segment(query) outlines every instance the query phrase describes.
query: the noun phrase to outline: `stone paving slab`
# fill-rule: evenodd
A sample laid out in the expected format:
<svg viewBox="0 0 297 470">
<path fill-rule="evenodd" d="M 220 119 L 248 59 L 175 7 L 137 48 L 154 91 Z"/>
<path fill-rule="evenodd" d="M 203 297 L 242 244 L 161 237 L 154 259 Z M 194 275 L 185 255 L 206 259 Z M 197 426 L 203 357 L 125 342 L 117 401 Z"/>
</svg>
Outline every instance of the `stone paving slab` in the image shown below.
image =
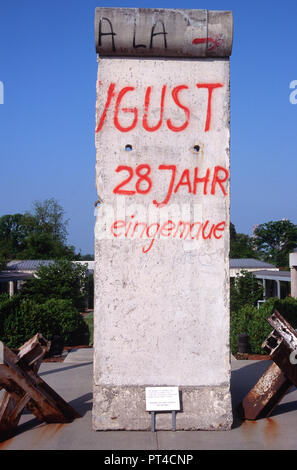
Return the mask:
<svg viewBox="0 0 297 470">
<path fill-rule="evenodd" d="M 294 386 L 275 410 L 270 418 L 244 423 L 235 415 L 232 431 L 191 431 L 179 432 L 159 431 L 155 433 L 149 432 L 129 432 L 125 431 L 103 432 L 96 432 L 92 430 L 92 388 L 93 366 L 92 362 L 85 352 L 85 362 L 77 355 L 72 356 L 73 362 L 51 363 L 42 363 L 40 371 L 40 376 L 80 413 L 82 417 L 69 424 L 47 424 L 41 423 L 30 413 L 23 414 L 16 435 L 12 438 L 0 444 L 0 450 L 93 450 L 196 450 L 231 449 L 266 450 L 297 449 L 296 429 L 297 415 L 297 391 Z M 234 410 L 245 395 L 271 363 L 270 361 L 246 361 L 232 361 L 232 371 L 231 390 Z"/>
<path fill-rule="evenodd" d="M 93 348 L 72 348 L 68 353 L 64 361 L 62 362 L 67 363 L 82 363 L 86 362 L 93 361 Z"/>
</svg>

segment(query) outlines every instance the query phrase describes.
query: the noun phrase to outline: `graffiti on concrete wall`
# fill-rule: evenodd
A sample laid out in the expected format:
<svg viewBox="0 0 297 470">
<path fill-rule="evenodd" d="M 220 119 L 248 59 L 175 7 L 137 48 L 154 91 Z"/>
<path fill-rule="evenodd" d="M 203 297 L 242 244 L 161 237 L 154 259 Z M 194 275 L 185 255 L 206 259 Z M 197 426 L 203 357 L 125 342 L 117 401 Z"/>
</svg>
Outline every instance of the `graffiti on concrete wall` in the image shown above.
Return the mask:
<svg viewBox="0 0 297 470">
<path fill-rule="evenodd" d="M 152 49 L 155 47 L 167 49 L 170 41 L 170 33 L 165 26 L 165 22 L 161 19 L 155 21 L 145 36 L 143 29 L 140 25 L 137 25 L 137 21 L 135 17 L 133 27 L 131 27 L 131 40 L 130 47 L 133 49 Z M 106 44 L 110 45 L 113 52 L 117 52 L 117 33 L 111 19 L 107 17 L 101 17 L 99 21 L 97 43 L 99 49 Z M 222 46 L 224 42 L 222 35 L 215 34 L 211 37 L 195 37 L 191 40 L 193 45 L 206 45 L 208 51 L 212 51 Z M 137 35 L 137 29 L 139 29 L 142 40 L 138 42 Z M 142 39 L 146 36 L 146 44 Z"/>
<path fill-rule="evenodd" d="M 169 133 L 182 133 L 189 127 L 192 118 L 199 134 L 211 133 L 212 123 L 216 121 L 214 101 L 224 86 L 221 82 L 198 82 L 191 85 L 180 83 L 171 86 L 166 83 L 157 86 L 129 84 L 124 87 L 112 81 L 103 87 L 103 83 L 98 81 L 101 107 L 97 117 L 96 134 L 100 135 L 106 129 L 116 133 L 143 132 L 153 133 L 162 129 Z M 210 165 L 203 169 L 199 166 L 187 167 L 170 160 L 162 164 L 151 162 L 148 157 L 143 162 L 132 165 L 119 163 L 113 170 L 115 181 L 111 189 L 116 196 L 132 198 L 143 203 L 144 199 L 156 208 L 161 209 L 170 204 L 175 194 L 191 195 L 198 201 L 205 196 L 226 198 L 228 194 L 229 171 L 226 167 L 216 164 Z M 116 218 L 108 227 L 114 239 L 150 239 L 142 248 L 143 253 L 149 253 L 157 237 L 178 240 L 218 240 L 222 238 L 226 227 L 226 220 L 211 221 L 210 219 L 192 221 L 181 218 L 150 222 L 138 219 L 137 215 L 131 214 L 125 218 Z M 198 101 L 201 105 L 201 109 L 192 109 L 193 105 L 187 94 L 194 91 L 200 95 Z M 160 183 L 165 190 L 157 199 L 154 195 Z M 180 120 L 176 123 L 175 109 L 180 112 Z M 153 100 L 154 107 L 150 106 Z M 196 145 L 198 153 L 200 148 Z M 128 146 L 130 151 L 133 146 Z"/>
<path fill-rule="evenodd" d="M 121 107 L 122 101 L 126 98 L 129 104 L 133 101 L 133 93 L 136 93 L 136 86 L 126 86 L 117 91 L 115 83 L 110 83 L 107 94 L 103 111 L 99 119 L 96 130 L 96 134 L 101 131 L 111 107 L 113 107 L 113 121 L 115 128 L 121 132 L 128 132 L 136 128 L 137 125 L 142 125 L 143 129 L 148 132 L 155 132 L 163 125 L 164 107 L 165 98 L 168 93 L 168 86 L 163 84 L 160 96 L 160 116 L 158 122 L 154 125 L 149 125 L 149 113 L 151 93 L 154 91 L 152 86 L 147 86 L 143 100 L 144 104 L 143 109 L 143 116 L 141 116 L 138 107 L 132 105 Z M 183 124 L 179 126 L 174 125 L 172 119 L 168 118 L 165 124 L 171 132 L 182 132 L 188 127 L 191 116 L 190 108 L 181 102 L 180 94 L 183 90 L 184 96 L 189 86 L 181 84 L 174 87 L 171 92 L 171 96 L 173 101 L 178 108 L 182 109 L 185 115 L 185 120 Z M 197 83 L 196 86 L 202 92 L 206 93 L 207 98 L 206 103 L 206 114 L 204 130 L 207 133 L 210 129 L 212 113 L 212 101 L 214 90 L 224 86 L 220 83 Z M 130 125 L 125 127 L 121 125 L 119 118 L 119 112 L 131 113 L 131 121 Z M 128 99 L 125 95 L 129 94 Z"/>
</svg>

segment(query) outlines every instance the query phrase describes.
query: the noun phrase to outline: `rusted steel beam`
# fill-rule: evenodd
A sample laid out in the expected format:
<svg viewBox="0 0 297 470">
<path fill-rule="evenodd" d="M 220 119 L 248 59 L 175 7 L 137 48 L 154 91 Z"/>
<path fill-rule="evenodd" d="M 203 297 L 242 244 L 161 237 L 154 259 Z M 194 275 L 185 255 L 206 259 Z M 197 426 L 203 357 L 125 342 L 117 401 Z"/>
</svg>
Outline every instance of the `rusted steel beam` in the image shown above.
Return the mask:
<svg viewBox="0 0 297 470">
<path fill-rule="evenodd" d="M 0 404 L 0 433 L 3 435 L 8 435 L 15 429 L 19 422 L 22 412 L 30 400 L 31 399 L 29 394 L 24 394 L 20 391 L 16 397 L 5 390 Z M 42 335 L 38 333 L 28 341 L 20 348 L 17 356 L 18 360 L 26 361 L 27 365 L 32 367 L 36 374 L 44 356 L 49 350 L 51 342 L 45 339 Z M 4 362 L 4 348 L 2 342 L 1 351 L 2 349 L 2 354 L 0 362 Z"/>
<path fill-rule="evenodd" d="M 0 381 L 2 381 L 2 376 L 6 382 L 6 386 L 4 382 L 3 386 L 7 391 L 7 380 L 14 386 L 17 386 L 30 395 L 31 399 L 43 417 L 43 420 L 49 423 L 55 423 L 70 422 L 79 416 L 77 412 L 67 403 L 50 387 L 22 360 L 18 361 L 15 354 L 4 345 L 4 364 L 0 365 Z"/>
<path fill-rule="evenodd" d="M 242 401 L 239 410 L 241 417 L 248 420 L 255 420 L 260 418 L 269 416 L 277 405 L 292 386 L 292 382 L 287 378 L 285 376 L 279 367 L 273 362 L 264 374 L 263 374 L 255 385 L 245 397 Z"/>
<path fill-rule="evenodd" d="M 0 415 L 0 434 L 7 436 L 11 430 L 15 428 L 19 421 L 22 412 L 25 406 L 40 420 L 49 423 L 64 423 L 72 421 L 80 415 L 36 374 L 44 354 L 48 351 L 50 344 L 41 335 L 37 335 L 21 347 L 18 355 L 15 354 L 0 341 L 0 384 L 6 391 L 1 402 Z"/>
<path fill-rule="evenodd" d="M 291 381 L 293 385 L 297 386 L 297 368 L 296 364 L 292 364 L 290 361 L 290 356 L 293 351 L 284 340 L 279 345 L 273 352 L 271 356 L 273 361 L 277 364 L 287 378 Z"/>
<path fill-rule="evenodd" d="M 283 318 L 279 312 L 275 311 L 267 320 L 274 329 L 263 343 L 262 348 L 271 355 L 273 363 L 263 375 L 242 401 L 239 410 L 241 416 L 245 419 L 253 420 L 264 417 L 268 417 L 283 397 L 293 385 L 297 386 L 297 365 L 290 362 L 290 354 L 297 350 L 297 333 L 287 321 Z"/>
<path fill-rule="evenodd" d="M 268 322 L 286 343 L 291 350 L 296 350 L 297 346 L 297 333 L 295 330 L 276 309 L 273 314 L 267 319 Z"/>
<path fill-rule="evenodd" d="M 287 378 L 291 380 L 292 384 L 297 385 L 297 368 L 296 364 L 292 363 L 290 359 L 291 354 L 297 351 L 297 333 L 293 328 L 281 315 L 278 311 L 275 311 L 267 320 L 274 330 L 264 342 L 262 346 L 271 356 L 272 360 L 277 364 Z"/>
<path fill-rule="evenodd" d="M 17 357 L 24 360 L 25 360 L 28 365 L 35 369 L 39 367 L 46 353 L 50 350 L 51 342 L 47 340 L 39 333 L 38 333 L 20 347 Z"/>
</svg>

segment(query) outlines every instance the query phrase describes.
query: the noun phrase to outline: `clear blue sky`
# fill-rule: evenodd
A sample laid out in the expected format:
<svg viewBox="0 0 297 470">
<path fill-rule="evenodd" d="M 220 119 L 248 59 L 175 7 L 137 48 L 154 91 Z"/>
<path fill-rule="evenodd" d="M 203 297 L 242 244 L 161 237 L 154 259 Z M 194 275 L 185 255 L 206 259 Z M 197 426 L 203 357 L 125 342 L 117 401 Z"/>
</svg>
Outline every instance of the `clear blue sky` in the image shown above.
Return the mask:
<svg viewBox="0 0 297 470">
<path fill-rule="evenodd" d="M 64 208 L 69 219 L 69 242 L 84 253 L 93 251 L 94 202 L 96 198 L 95 183 L 95 148 L 94 143 L 96 74 L 97 70 L 93 28 L 95 6 L 181 8 L 202 8 L 234 11 L 234 42 L 231 65 L 231 219 L 239 232 L 251 233 L 254 224 L 287 218 L 297 223 L 296 197 L 297 175 L 297 106 L 290 103 L 290 82 L 297 79 L 297 0 L 286 0 L 282 2 L 225 0 L 195 2 L 191 0 L 175 1 L 105 1 L 101 4 L 93 0 L 0 0 L 0 79 L 4 84 L 4 104 L 0 106 L 0 153 L 1 157 L 0 176 L 0 215 L 31 210 L 33 201 L 55 197 Z"/>
</svg>

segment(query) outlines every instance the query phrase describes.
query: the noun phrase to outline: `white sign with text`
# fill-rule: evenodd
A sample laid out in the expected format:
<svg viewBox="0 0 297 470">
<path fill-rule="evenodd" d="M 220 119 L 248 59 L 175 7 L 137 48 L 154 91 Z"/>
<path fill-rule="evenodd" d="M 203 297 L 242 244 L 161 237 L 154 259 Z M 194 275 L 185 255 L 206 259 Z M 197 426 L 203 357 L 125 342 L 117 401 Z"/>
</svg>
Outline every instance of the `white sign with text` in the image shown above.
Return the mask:
<svg viewBox="0 0 297 470">
<path fill-rule="evenodd" d="M 146 411 L 176 411 L 180 410 L 180 406 L 179 391 L 178 387 L 146 387 L 145 392 L 146 390 Z"/>
</svg>

